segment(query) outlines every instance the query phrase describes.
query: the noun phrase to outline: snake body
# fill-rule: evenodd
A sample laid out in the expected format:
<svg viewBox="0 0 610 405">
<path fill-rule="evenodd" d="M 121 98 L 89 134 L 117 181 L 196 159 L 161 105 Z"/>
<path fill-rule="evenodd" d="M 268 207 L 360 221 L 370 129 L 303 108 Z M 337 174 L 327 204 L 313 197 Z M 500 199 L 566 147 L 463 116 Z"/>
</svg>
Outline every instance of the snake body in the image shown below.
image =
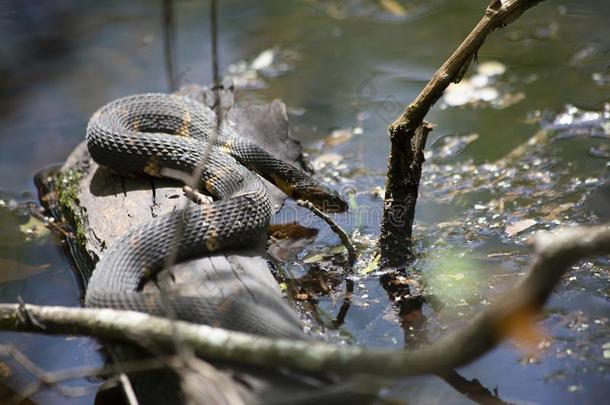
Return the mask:
<svg viewBox="0 0 610 405">
<path fill-rule="evenodd" d="M 155 218 L 129 231 L 110 247 L 96 266 L 88 285 L 85 300 L 87 306 L 134 310 L 157 315 L 173 314 L 177 319 L 214 325 L 254 333 L 277 336 L 295 336 L 300 335 L 292 312 L 279 305 L 275 294 L 261 295 L 255 307 L 248 301 L 235 297 L 184 296 L 141 291 L 144 283 L 160 271 L 174 254 L 178 261 L 224 249 L 252 244 L 264 234 L 272 214 L 270 199 L 265 185 L 254 171 L 270 181 L 292 197 L 306 199 L 327 211 L 342 211 L 347 208 L 345 202 L 333 191 L 320 184 L 301 170 L 273 156 L 258 146 L 235 133 L 227 121 L 217 128 L 216 114 L 201 103 L 186 97 L 162 94 L 142 94 L 116 100 L 99 109 L 89 121 L 86 138 L 88 149 L 93 159 L 100 165 L 122 174 L 162 177 L 176 177 L 176 173 L 192 174 L 201 162 L 205 163 L 201 175 L 201 183 L 214 199 L 212 203 L 200 205 L 191 202 L 185 208 Z"/>
</svg>

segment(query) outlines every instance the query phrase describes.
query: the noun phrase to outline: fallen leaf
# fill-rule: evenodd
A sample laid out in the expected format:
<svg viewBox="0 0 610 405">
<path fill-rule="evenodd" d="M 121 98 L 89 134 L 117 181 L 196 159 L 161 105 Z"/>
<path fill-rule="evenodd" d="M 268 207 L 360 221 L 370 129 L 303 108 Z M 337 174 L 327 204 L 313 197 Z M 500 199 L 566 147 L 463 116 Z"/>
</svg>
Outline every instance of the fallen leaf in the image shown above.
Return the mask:
<svg viewBox="0 0 610 405">
<path fill-rule="evenodd" d="M 313 238 L 319 233 L 318 229 L 314 228 L 310 228 L 303 226 L 296 222 L 284 224 L 273 224 L 269 225 L 268 230 L 270 236 L 277 239 L 290 239 Z"/>
<path fill-rule="evenodd" d="M 546 220 L 551 221 L 557 219 L 561 214 L 575 206 L 575 203 L 570 202 L 568 203 L 560 204 L 560 205 L 549 209 L 547 214 L 543 218 Z"/>
<path fill-rule="evenodd" d="M 294 299 L 302 301 L 305 301 L 310 299 L 310 295 L 306 293 L 296 293 L 298 294 L 294 294 Z"/>
<path fill-rule="evenodd" d="M 510 237 L 511 237 L 537 224 L 537 221 L 536 221 L 532 219 L 524 219 L 526 220 L 521 220 L 507 226 L 505 230 L 505 233 Z"/>
<path fill-rule="evenodd" d="M 268 253 L 275 259 L 281 262 L 286 262 L 292 259 L 308 245 L 311 243 L 318 233 L 318 229 L 305 227 L 295 222 L 286 224 L 275 224 L 269 225 L 268 229 L 271 243 L 269 244 Z"/>
<path fill-rule="evenodd" d="M 316 253 L 311 255 L 304 258 L 303 263 L 307 264 L 318 263 L 323 261 L 333 256 L 337 255 L 344 254 L 346 249 L 344 245 L 333 246 L 325 249 L 320 253 Z"/>
<path fill-rule="evenodd" d="M 367 265 L 367 266 L 360 271 L 361 274 L 367 274 L 372 272 L 378 269 L 380 260 L 380 256 L 381 255 L 377 254 L 372 259 Z"/>
</svg>

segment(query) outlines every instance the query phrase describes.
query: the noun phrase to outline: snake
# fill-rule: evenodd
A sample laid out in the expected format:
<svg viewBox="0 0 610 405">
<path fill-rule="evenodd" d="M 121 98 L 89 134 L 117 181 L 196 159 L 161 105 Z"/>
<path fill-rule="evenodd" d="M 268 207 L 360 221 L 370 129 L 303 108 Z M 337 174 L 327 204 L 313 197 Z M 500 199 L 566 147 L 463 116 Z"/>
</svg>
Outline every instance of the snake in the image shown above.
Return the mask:
<svg viewBox="0 0 610 405">
<path fill-rule="evenodd" d="M 93 270 L 85 295 L 85 306 L 138 311 L 160 316 L 170 315 L 180 320 L 211 325 L 255 334 L 284 337 L 301 336 L 302 332 L 290 307 L 277 302 L 282 299 L 275 293 L 259 294 L 255 305 L 239 292 L 230 299 L 215 296 L 167 294 L 160 291 L 143 290 L 144 284 L 156 276 L 167 264 L 228 249 L 247 246 L 261 240 L 273 215 L 267 187 L 260 177 L 267 180 L 292 198 L 306 200 L 326 212 L 341 212 L 347 210 L 347 204 L 335 190 L 321 184 L 306 172 L 276 157 L 245 137 L 239 135 L 229 120 L 218 120 L 215 112 L 197 100 L 173 94 L 147 93 L 120 98 L 105 105 L 93 114 L 87 126 L 86 143 L 90 155 L 98 165 L 122 175 L 179 178 L 199 176 L 198 186 L 212 196 L 212 202 L 202 204 L 190 200 L 184 207 L 154 218 L 129 230 L 108 248 Z"/>
</svg>

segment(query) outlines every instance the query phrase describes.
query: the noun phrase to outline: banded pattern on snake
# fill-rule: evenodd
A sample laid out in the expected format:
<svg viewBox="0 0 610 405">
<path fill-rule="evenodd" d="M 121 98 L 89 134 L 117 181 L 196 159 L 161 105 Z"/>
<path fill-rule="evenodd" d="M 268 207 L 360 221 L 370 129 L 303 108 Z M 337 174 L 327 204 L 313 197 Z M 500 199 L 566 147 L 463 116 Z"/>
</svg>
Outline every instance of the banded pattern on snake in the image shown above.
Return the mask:
<svg viewBox="0 0 610 405">
<path fill-rule="evenodd" d="M 214 139 L 201 174 L 201 184 L 214 198 L 213 203 L 201 205 L 190 202 L 184 209 L 160 216 L 131 230 L 110 247 L 96 266 L 88 285 L 85 301 L 86 306 L 135 310 L 157 315 L 166 315 L 168 310 L 178 319 L 264 335 L 291 337 L 301 336 L 301 331 L 295 328 L 294 313 L 278 308 L 277 297 L 262 298 L 256 308 L 236 297 L 229 301 L 217 297 L 173 295 L 140 291 L 144 283 L 160 271 L 174 252 L 179 261 L 224 249 L 248 245 L 258 240 L 266 231 L 272 212 L 266 186 L 254 171 L 294 198 L 305 199 L 327 211 L 344 211 L 348 206 L 337 193 L 319 183 L 303 171 L 273 156 L 258 146 L 235 133 L 229 122 L 225 122 L 217 129 L 216 114 L 201 103 L 186 97 L 162 94 L 141 94 L 120 99 L 105 105 L 92 116 L 88 125 L 86 139 L 89 152 L 98 164 L 121 174 L 161 177 L 174 177 L 176 171 L 190 175 L 203 160 L 208 143 Z M 211 136 L 218 129 L 218 137 Z M 220 315 L 218 308 L 224 304 Z"/>
</svg>

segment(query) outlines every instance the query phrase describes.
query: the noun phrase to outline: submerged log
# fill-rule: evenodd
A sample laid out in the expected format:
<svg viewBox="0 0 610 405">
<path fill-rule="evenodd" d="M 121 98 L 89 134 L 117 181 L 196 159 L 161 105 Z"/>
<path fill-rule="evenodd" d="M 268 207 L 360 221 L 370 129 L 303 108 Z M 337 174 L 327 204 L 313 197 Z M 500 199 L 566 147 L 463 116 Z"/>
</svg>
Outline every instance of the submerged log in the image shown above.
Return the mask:
<svg viewBox="0 0 610 405">
<path fill-rule="evenodd" d="M 167 180 L 118 176 L 99 166 L 92 160 L 83 141 L 72 153 L 59 173 L 57 185 L 61 209 L 74 227 L 76 244 L 79 249 L 74 249 L 77 262 L 94 262 L 129 229 L 160 215 L 181 207 L 185 202 L 181 184 Z M 226 251 L 180 263 L 158 275 L 155 282 L 149 281 L 143 289 L 169 289 L 185 295 L 216 295 L 230 300 L 236 294 L 249 297 L 255 307 L 258 299 L 275 300 L 277 311 L 294 313 L 294 329 L 300 332 L 300 325 L 295 312 L 283 298 L 279 286 L 271 273 L 266 258 L 265 244 L 237 250 Z M 268 105 L 240 107 L 234 107 L 231 92 L 222 91 L 221 103 L 223 116 L 235 125 L 238 133 L 252 140 L 270 152 L 286 161 L 302 166 L 301 145 L 291 137 L 284 104 L 277 100 Z M 216 368 L 217 377 L 197 376 L 205 380 L 200 383 L 201 395 L 217 399 L 218 389 L 214 381 L 223 381 L 234 386 L 229 391 L 238 392 L 244 403 L 267 402 L 271 397 L 283 396 L 302 384 L 292 378 L 290 383 L 283 377 L 281 387 L 277 384 L 278 375 L 266 373 L 264 377 L 256 370 L 242 370 L 238 373 L 233 366 L 230 371 Z M 215 99 L 198 85 L 182 89 L 179 93 L 208 104 Z M 280 208 L 285 197 L 279 190 L 267 183 L 275 211 Z M 165 396 L 168 387 L 151 387 L 147 384 L 150 396 L 163 402 L 171 399 Z M 92 269 L 80 266 L 84 286 Z"/>
</svg>

